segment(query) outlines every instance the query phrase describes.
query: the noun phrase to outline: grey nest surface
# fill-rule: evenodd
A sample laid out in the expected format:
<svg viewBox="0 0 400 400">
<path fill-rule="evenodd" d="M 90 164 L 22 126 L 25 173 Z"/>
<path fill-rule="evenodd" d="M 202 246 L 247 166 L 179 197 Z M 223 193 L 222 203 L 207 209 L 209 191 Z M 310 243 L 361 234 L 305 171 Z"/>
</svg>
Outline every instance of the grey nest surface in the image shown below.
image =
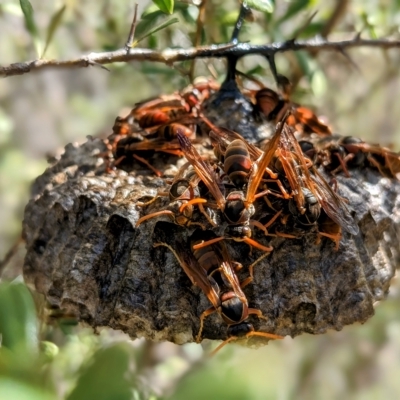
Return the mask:
<svg viewBox="0 0 400 400">
<path fill-rule="evenodd" d="M 25 280 L 46 298 L 49 304 L 94 327 L 106 326 L 126 332 L 133 338 L 142 337 L 157 341 L 167 340 L 179 344 L 193 341 L 199 329 L 199 315 L 211 305 L 207 298 L 198 287 L 192 285 L 172 253 L 165 247 L 152 247 L 157 241 L 185 243 L 194 230 L 175 225 L 166 217 L 153 218 L 135 229 L 136 221 L 148 211 L 137 205 L 138 200 L 148 198 L 166 187 L 164 180 L 138 169 L 128 172 L 118 169 L 107 173 L 101 154 L 108 150 L 103 140 L 89 138 L 83 145 L 67 145 L 64 154 L 47 169 L 33 184 L 31 198 L 25 210 L 23 230 L 27 251 L 24 267 Z M 244 288 L 250 307 L 261 309 L 266 320 L 251 316 L 249 320 L 257 330 L 295 337 L 304 332 L 320 335 L 330 329 L 341 330 L 344 326 L 358 322 L 363 323 L 374 314 L 374 303 L 385 298 L 399 261 L 400 183 L 383 177 L 373 169 L 351 170 L 351 178 L 337 176 L 340 195 L 347 198 L 360 229 L 357 237 L 344 233 L 337 252 L 333 242 L 325 237 L 317 246 L 315 233 L 310 232 L 297 239 L 275 237 L 270 241 L 275 250 L 254 268 L 254 281 Z M 227 328 L 218 313 L 206 317 L 202 338 L 227 339 Z M 248 246 L 228 241 L 227 245 L 233 259 L 248 267 L 261 253 L 249 256 Z M 176 167 L 166 158 L 155 161 L 157 169 L 162 164 L 164 170 L 176 172 Z M 241 281 L 249 274 L 244 267 L 239 274 Z M 159 206 L 164 201 L 161 197 L 153 207 Z"/>
</svg>

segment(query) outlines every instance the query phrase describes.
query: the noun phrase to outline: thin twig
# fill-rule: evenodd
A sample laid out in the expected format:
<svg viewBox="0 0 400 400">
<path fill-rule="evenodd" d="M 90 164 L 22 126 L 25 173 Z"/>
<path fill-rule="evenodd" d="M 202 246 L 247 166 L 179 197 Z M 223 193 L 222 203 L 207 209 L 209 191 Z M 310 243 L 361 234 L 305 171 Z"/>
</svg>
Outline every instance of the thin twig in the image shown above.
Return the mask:
<svg viewBox="0 0 400 400">
<path fill-rule="evenodd" d="M 181 61 L 192 60 L 196 58 L 218 58 L 231 56 L 240 57 L 256 54 L 260 55 L 269 56 L 279 53 L 302 50 L 313 51 L 324 51 L 331 50 L 341 51 L 345 49 L 356 47 L 371 47 L 383 49 L 400 48 L 400 40 L 374 39 L 362 39 L 357 35 L 355 38 L 337 42 L 328 41 L 322 38 L 315 38 L 311 40 L 301 41 L 289 41 L 267 45 L 252 45 L 248 43 L 212 45 L 183 49 L 166 49 L 161 51 L 139 48 L 134 48 L 127 54 L 125 48 L 114 51 L 97 53 L 93 53 L 69 60 L 36 60 L 25 62 L 15 63 L 5 66 L 0 67 L 0 77 L 5 77 L 24 74 L 34 70 L 49 68 L 60 68 L 87 67 L 94 64 L 111 64 L 115 62 L 143 61 L 158 62 L 169 65 L 175 62 Z"/>
<path fill-rule="evenodd" d="M 197 20 L 196 29 L 196 33 L 194 45 L 197 47 L 201 44 L 201 40 L 204 23 L 206 4 L 207 0 L 202 0 L 199 6 L 198 7 L 198 12 L 199 12 Z M 196 60 L 195 58 L 191 64 L 190 71 L 190 78 L 191 82 L 193 82 L 195 70 L 195 64 Z"/>
<path fill-rule="evenodd" d="M 128 53 L 130 51 L 134 37 L 137 24 L 138 4 L 139 3 L 135 3 L 135 5 L 134 14 L 127 41 L 125 45 L 125 49 Z"/>
<path fill-rule="evenodd" d="M 20 245 L 24 241 L 22 237 L 20 236 L 10 249 L 8 251 L 3 259 L 4 260 L 0 260 L 0 277 L 2 274 L 4 269 L 9 262 L 16 253 Z"/>
<path fill-rule="evenodd" d="M 237 44 L 238 42 L 238 37 L 244 22 L 245 18 L 251 13 L 251 9 L 249 8 L 245 2 L 244 1 L 241 5 L 240 11 L 231 37 L 231 42 Z"/>
<path fill-rule="evenodd" d="M 336 5 L 330 17 L 323 28 L 321 34 L 321 36 L 325 38 L 332 32 L 334 28 L 340 21 L 345 15 L 349 2 L 349 0 L 336 0 Z"/>
</svg>

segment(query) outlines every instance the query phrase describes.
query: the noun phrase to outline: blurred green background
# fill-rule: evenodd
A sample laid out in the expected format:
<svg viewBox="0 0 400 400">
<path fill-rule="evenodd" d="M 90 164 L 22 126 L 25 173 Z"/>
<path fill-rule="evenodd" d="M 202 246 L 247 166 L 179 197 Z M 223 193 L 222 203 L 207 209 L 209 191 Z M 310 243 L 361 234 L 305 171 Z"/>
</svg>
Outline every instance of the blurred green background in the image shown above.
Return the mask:
<svg viewBox="0 0 400 400">
<path fill-rule="evenodd" d="M 293 340 L 288 338 L 256 350 L 230 344 L 211 360 L 204 356 L 211 344 L 178 346 L 168 343 L 155 344 L 142 340 L 130 341 L 123 333 L 104 330 L 95 335 L 91 330 L 76 326 L 66 319 L 48 319 L 40 306 L 36 309 L 30 293 L 21 281 L 24 250 L 22 245 L 3 273 L 0 289 L 0 331 L 3 337 L 0 352 L 0 399 L 157 399 L 170 397 L 174 399 L 364 399 L 400 398 L 400 298 L 397 281 L 393 283 L 388 299 L 376 308 L 376 315 L 363 326 L 352 326 L 320 336 L 304 335 Z M 172 92 L 187 85 L 191 63 L 186 62 L 170 67 L 159 64 L 133 62 L 109 65 L 110 73 L 97 67 L 68 70 L 44 70 L 0 80 L 0 259 L 20 235 L 24 207 L 28 200 L 30 182 L 46 168 L 46 158 L 60 153 L 68 142 L 84 142 L 87 135 L 108 135 L 117 115 L 138 101 L 153 95 Z M 347 51 L 350 58 L 337 52 L 303 53 L 287 53 L 277 56 L 278 70 L 291 78 L 296 88 L 294 99 L 312 107 L 326 117 L 336 132 L 400 149 L 399 49 L 360 48 Z M 46 58 L 67 59 L 90 53 L 120 48 L 126 43 L 134 5 L 128 1 L 104 0 L 96 2 L 69 0 L 64 1 L 32 0 L 37 33 L 27 28 L 18 0 L 1 0 L 0 5 L 0 43 L 1 65 L 38 58 L 36 50 L 44 47 L 49 30 L 57 15 L 61 17 L 46 52 Z M 327 34 L 330 40 L 349 39 L 361 30 L 363 38 L 399 38 L 400 1 L 297 1 L 273 1 L 273 13 L 254 11 L 252 21 L 247 21 L 240 37 L 255 44 L 269 43 L 291 38 L 313 12 L 319 11 L 312 22 L 302 31 L 300 38 L 306 39 L 318 34 Z M 140 47 L 163 49 L 167 47 L 189 47 L 195 42 L 197 3 L 176 1 L 172 17 L 163 13 L 151 2 L 139 1 L 139 16 L 145 11 L 137 30 L 137 38 L 174 16 L 180 21 L 140 42 Z M 228 42 L 239 8 L 239 1 L 207 0 L 201 44 Z M 274 81 L 263 57 L 251 56 L 240 61 L 238 69 L 252 74 L 274 89 Z M 194 67 L 195 76 L 209 76 L 211 71 L 222 81 L 225 68 L 224 60 L 198 60 Z"/>
</svg>

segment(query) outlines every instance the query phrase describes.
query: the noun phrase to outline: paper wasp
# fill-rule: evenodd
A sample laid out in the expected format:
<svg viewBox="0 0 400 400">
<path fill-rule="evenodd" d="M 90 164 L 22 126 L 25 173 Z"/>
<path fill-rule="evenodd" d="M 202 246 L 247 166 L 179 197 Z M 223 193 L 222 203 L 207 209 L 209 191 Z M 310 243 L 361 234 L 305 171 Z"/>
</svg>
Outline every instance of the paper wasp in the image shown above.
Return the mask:
<svg viewBox="0 0 400 400">
<path fill-rule="evenodd" d="M 193 202 L 197 205 L 199 209 L 211 226 L 215 227 L 216 223 L 205 209 L 202 203 L 206 203 L 208 201 L 197 201 L 198 198 L 206 196 L 208 192 L 208 188 L 203 183 L 195 170 L 191 167 L 189 163 L 185 163 L 180 169 L 172 181 L 168 192 L 160 192 L 152 199 L 146 203 L 138 203 L 139 206 L 147 206 L 154 202 L 159 197 L 169 197 L 170 202 L 168 206 L 170 208 L 146 215 L 142 217 L 137 221 L 136 226 L 138 226 L 145 221 L 149 219 L 164 215 L 171 217 L 176 224 L 183 226 L 188 226 L 199 225 L 204 231 L 206 228 L 204 224 L 196 220 L 194 212 L 195 211 Z"/>
<path fill-rule="evenodd" d="M 176 122 L 159 126 L 148 131 L 139 131 L 135 134 L 131 132 L 130 134 L 113 142 L 112 150 L 116 165 L 128 162 L 133 158 L 143 163 L 160 177 L 163 174 L 157 170 L 144 158 L 138 155 L 147 156 L 152 153 L 157 152 L 161 152 L 173 155 L 179 157 L 183 155 L 176 137 L 177 133 L 180 132 L 194 141 L 196 136 L 195 131 L 181 123 Z"/>
<path fill-rule="evenodd" d="M 172 122 L 184 115 L 195 115 L 198 108 L 199 109 L 203 101 L 209 97 L 211 93 L 219 89 L 219 84 L 213 80 L 201 77 L 196 79 L 194 83 L 183 90 L 170 95 L 166 95 L 153 98 L 137 103 L 130 113 L 127 118 L 132 117 L 136 120 L 139 126 L 143 129 Z"/>
<path fill-rule="evenodd" d="M 202 160 L 196 149 L 192 144 L 184 135 L 178 134 L 178 139 L 185 156 L 194 168 L 197 174 L 208 188 L 224 218 L 228 225 L 225 232 L 227 236 L 217 238 L 195 246 L 198 248 L 209 245 L 213 242 L 226 238 L 230 238 L 236 241 L 243 241 L 249 245 L 268 252 L 273 250 L 271 247 L 265 247 L 251 238 L 252 232 L 251 225 L 260 226 L 258 222 L 251 219 L 255 212 L 254 201 L 258 198 L 265 195 L 269 190 L 259 193 L 257 193 L 261 181 L 278 145 L 283 124 L 281 123 L 272 139 L 268 142 L 265 150 L 261 157 L 252 163 L 251 170 L 249 173 L 246 190 L 232 190 L 225 196 L 221 190 L 222 183 L 219 176 L 215 174 L 214 170 L 208 162 Z M 208 200 L 199 198 L 193 200 L 192 205 L 196 202 L 203 202 Z M 228 159 L 228 167 L 233 166 Z M 240 160 L 238 170 L 242 168 Z M 242 175 L 240 181 L 245 180 Z M 235 175 L 235 170 L 230 172 Z M 247 154 L 243 156 L 247 159 Z M 247 169 L 247 160 L 246 165 L 245 169 Z"/>
<path fill-rule="evenodd" d="M 337 225 L 354 236 L 358 233 L 358 227 L 353 218 L 343 198 L 339 197 L 311 163 L 307 163 L 303 156 L 302 149 L 296 139 L 291 129 L 287 127 L 283 131 L 278 153 L 280 162 L 294 194 L 293 198 L 296 204 L 298 221 L 306 225 L 318 222 L 320 227 L 328 226 L 327 218 L 331 219 L 333 223 Z M 340 229 L 336 229 L 336 233 L 332 233 L 332 228 L 327 232 L 321 231 L 320 234 L 328 237 L 335 241 L 337 245 L 340 238 Z M 320 216 L 322 209 L 326 215 L 323 225 L 321 222 Z M 290 207 L 291 211 L 296 215 L 294 207 Z"/>
<path fill-rule="evenodd" d="M 315 225 L 319 219 L 322 208 L 327 216 L 349 233 L 358 234 L 358 227 L 351 216 L 346 204 L 343 199 L 334 192 L 326 181 L 312 165 L 311 161 L 304 158 L 302 150 L 294 135 L 290 126 L 284 125 L 275 146 L 271 150 L 271 154 L 268 174 L 274 178 L 268 181 L 278 184 L 283 198 L 288 199 L 289 212 L 295 217 L 298 222 L 304 226 Z M 210 133 L 211 140 L 217 141 L 221 147 L 227 148 L 227 142 L 237 140 L 236 135 L 226 130 L 219 131 L 218 135 Z M 262 151 L 254 146 L 245 142 L 252 161 L 262 156 Z M 319 232 L 323 235 L 330 237 L 337 243 L 338 236 L 331 235 L 327 232 Z M 236 156 L 237 160 L 248 156 L 242 149 Z M 224 149 L 219 148 L 218 152 L 224 153 Z M 290 191 L 290 196 L 285 195 L 285 191 Z M 217 137 L 224 137 L 225 143 Z M 274 196 L 280 196 L 275 191 Z M 284 190 L 288 186 L 290 190 Z"/>
<path fill-rule="evenodd" d="M 317 144 L 317 156 L 320 160 L 323 166 L 335 173 L 342 170 L 346 176 L 350 176 L 348 169 L 353 168 L 361 167 L 365 165 L 369 165 L 377 169 L 385 177 L 400 179 L 400 154 L 378 145 L 372 145 L 365 142 L 358 138 L 350 136 L 345 137 L 338 137 L 336 141 L 332 140 L 325 144 L 321 143 Z"/>
<path fill-rule="evenodd" d="M 224 321 L 228 326 L 228 338 L 212 353 L 214 354 L 226 344 L 238 338 L 257 336 L 269 339 L 282 339 L 282 336 L 265 332 L 255 331 L 253 325 L 246 321 L 250 314 L 263 318 L 261 310 L 248 307 L 248 302 L 235 272 L 242 267 L 240 263 L 235 263 L 231 260 L 224 242 L 214 243 L 207 248 L 195 249 L 196 244 L 216 235 L 209 231 L 196 230 L 189 239 L 188 247 L 176 241 L 173 246 L 165 242 L 154 243 L 154 247 L 164 246 L 170 249 L 193 284 L 200 287 L 211 303 L 211 307 L 203 312 L 200 317 L 200 327 L 195 341 L 200 343 L 205 318 L 215 312 L 219 313 Z"/>
<path fill-rule="evenodd" d="M 321 121 L 311 109 L 291 102 L 290 97 L 290 83 L 288 79 L 282 75 L 279 75 L 279 84 L 282 89 L 283 94 L 282 96 L 273 90 L 265 87 L 256 92 L 255 97 L 255 111 L 263 114 L 268 121 L 273 121 L 277 124 L 281 120 L 284 114 L 289 110 L 291 111 L 291 115 L 287 118 L 286 123 L 294 128 L 301 133 L 309 134 L 314 133 L 324 136 L 332 134 L 331 130 L 328 125 Z"/>
<path fill-rule="evenodd" d="M 146 155 L 146 152 L 161 152 L 179 156 L 183 156 L 176 138 L 176 132 L 180 131 L 192 139 L 196 137 L 194 122 L 202 103 L 214 91 L 219 89 L 219 84 L 213 80 L 204 78 L 197 78 L 194 83 L 182 91 L 169 95 L 162 95 L 136 104 L 126 117 L 117 117 L 113 127 L 113 134 L 109 137 L 110 149 L 114 156 L 114 166 L 122 162 L 126 162 L 133 158 L 144 164 L 157 175 L 162 176 L 161 172 L 157 170 L 143 157 L 138 154 Z"/>
</svg>

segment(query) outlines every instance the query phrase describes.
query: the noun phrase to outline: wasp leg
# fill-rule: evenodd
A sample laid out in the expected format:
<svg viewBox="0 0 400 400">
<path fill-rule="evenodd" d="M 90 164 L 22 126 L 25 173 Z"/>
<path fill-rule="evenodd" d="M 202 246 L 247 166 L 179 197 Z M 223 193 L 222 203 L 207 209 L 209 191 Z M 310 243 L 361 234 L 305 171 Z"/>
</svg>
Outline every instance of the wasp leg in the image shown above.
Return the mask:
<svg viewBox="0 0 400 400">
<path fill-rule="evenodd" d="M 240 284 L 241 288 L 243 288 L 253 281 L 254 277 L 254 267 L 261 261 L 271 253 L 266 253 L 265 253 L 261 256 L 254 262 L 248 267 L 250 276 L 247 278 Z"/>
<path fill-rule="evenodd" d="M 280 232 L 276 230 L 275 231 L 276 236 L 281 237 L 295 239 L 299 238 L 298 236 L 294 235 L 281 232 Z"/>
<path fill-rule="evenodd" d="M 387 176 L 387 172 L 386 174 L 382 168 L 382 165 L 371 155 L 367 155 L 367 158 L 370 163 L 376 168 L 378 169 L 379 173 L 381 173 L 382 176 Z M 394 176 L 396 176 L 395 174 Z"/>
<path fill-rule="evenodd" d="M 207 200 L 202 198 L 194 198 L 185 203 L 183 203 L 180 207 L 179 211 L 180 211 L 182 214 L 185 209 L 185 208 L 194 204 L 207 203 Z"/>
<path fill-rule="evenodd" d="M 141 157 L 135 154 L 134 154 L 131 156 L 140 162 L 144 164 L 159 177 L 160 177 L 164 174 L 163 173 L 152 166 L 148 161 Z"/>
<path fill-rule="evenodd" d="M 217 225 L 210 217 L 206 211 L 205 210 L 202 204 L 200 203 L 198 204 L 200 212 L 204 215 L 210 224 L 214 227 L 218 226 Z"/>
<path fill-rule="evenodd" d="M 269 234 L 268 231 L 265 226 L 258 221 L 256 220 L 250 220 L 249 222 L 251 226 L 254 226 L 263 231 L 266 236 L 276 236 L 273 234 Z"/>
<path fill-rule="evenodd" d="M 341 170 L 343 170 L 344 173 L 349 179 L 350 175 L 346 165 L 347 163 L 347 162 L 352 158 L 345 160 L 347 157 L 347 155 L 344 160 L 339 154 L 335 153 L 333 154 L 338 158 L 340 165 L 332 171 L 332 174 L 336 174 L 337 173 Z M 354 155 L 353 156 L 354 158 Z"/>
<path fill-rule="evenodd" d="M 261 181 L 266 182 L 272 182 L 277 184 L 282 194 L 281 195 L 275 192 L 269 191 L 271 192 L 267 193 L 265 194 L 270 194 L 276 197 L 287 199 L 289 199 L 293 196 L 287 192 L 282 183 L 279 179 L 264 179 Z M 258 193 L 256 197 L 260 197 Z M 263 193 L 265 192 L 260 192 Z"/>
<path fill-rule="evenodd" d="M 339 248 L 339 243 L 341 239 L 342 236 L 341 233 L 333 234 L 326 233 L 322 232 L 318 232 L 318 235 L 330 238 L 331 240 L 335 242 L 335 250 L 337 251 Z M 319 244 L 320 242 L 320 238 L 318 238 L 316 244 Z"/>
<path fill-rule="evenodd" d="M 254 240 L 250 238 L 247 237 L 242 240 L 242 241 L 249 245 L 250 247 L 254 247 L 258 249 L 263 251 L 270 252 L 273 250 L 273 247 L 269 246 L 269 247 L 264 246 Z"/>
<path fill-rule="evenodd" d="M 150 200 L 147 202 L 137 202 L 136 205 L 140 207 L 146 207 L 154 202 L 160 197 L 165 197 L 169 196 L 169 193 L 167 192 L 158 192 L 156 196 L 155 196 Z"/>
<path fill-rule="evenodd" d="M 146 215 L 140 218 L 136 223 L 135 227 L 137 227 L 142 223 L 147 220 L 161 215 L 171 215 L 175 221 L 175 215 L 172 211 L 168 210 L 163 210 L 150 214 Z"/>
<path fill-rule="evenodd" d="M 282 211 L 281 209 L 280 211 L 276 213 L 270 221 L 269 221 L 264 225 L 265 229 L 266 229 L 274 223 L 277 218 L 281 215 Z"/>
<path fill-rule="evenodd" d="M 219 237 L 206 241 L 202 241 L 202 242 L 197 244 L 193 246 L 193 249 L 196 250 L 210 245 L 225 239 L 225 237 Z"/>
<path fill-rule="evenodd" d="M 210 308 L 204 311 L 200 316 L 200 326 L 199 331 L 196 337 L 196 343 L 200 343 L 201 341 L 201 334 L 203 329 L 204 321 L 205 318 L 215 312 L 217 310 L 213 307 L 210 307 Z"/>
</svg>

